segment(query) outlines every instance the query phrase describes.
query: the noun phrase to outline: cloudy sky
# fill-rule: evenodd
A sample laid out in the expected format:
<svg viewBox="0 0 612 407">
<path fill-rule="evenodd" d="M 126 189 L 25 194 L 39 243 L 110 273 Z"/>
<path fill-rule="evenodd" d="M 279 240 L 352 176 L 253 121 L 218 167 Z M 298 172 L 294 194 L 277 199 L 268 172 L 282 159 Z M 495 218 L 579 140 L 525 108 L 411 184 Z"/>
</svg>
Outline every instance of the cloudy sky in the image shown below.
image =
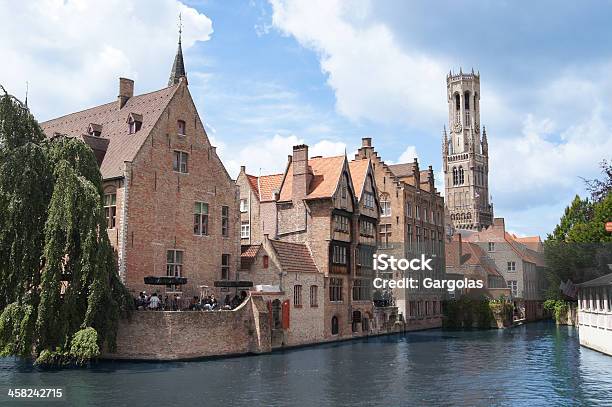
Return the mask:
<svg viewBox="0 0 612 407">
<path fill-rule="evenodd" d="M 185 62 L 191 91 L 211 137 L 232 176 L 243 163 L 252 174 L 280 172 L 294 143 L 308 143 L 316 154 L 353 154 L 363 136 L 369 136 L 386 161 L 398 162 L 418 157 L 422 166 L 432 165 L 438 174 L 442 165 L 440 152 L 442 127 L 446 124 L 445 75 L 449 71 L 478 69 L 481 74 L 481 123 L 487 127 L 490 149 L 490 181 L 496 216 L 505 216 L 508 229 L 520 234 L 546 234 L 554 227 L 567 203 L 576 193 L 585 195 L 582 178 L 597 177 L 599 160 L 612 157 L 612 56 L 610 19 L 612 3 L 598 1 L 568 2 L 542 1 L 532 3 L 477 1 L 298 0 L 206 1 L 148 0 L 49 0 L 24 2 L 0 0 L 0 84 L 21 99 L 29 82 L 29 105 L 40 121 L 115 99 L 119 75 L 135 79 L 137 94 L 165 87 L 176 47 L 178 12 L 183 13 Z"/>
</svg>

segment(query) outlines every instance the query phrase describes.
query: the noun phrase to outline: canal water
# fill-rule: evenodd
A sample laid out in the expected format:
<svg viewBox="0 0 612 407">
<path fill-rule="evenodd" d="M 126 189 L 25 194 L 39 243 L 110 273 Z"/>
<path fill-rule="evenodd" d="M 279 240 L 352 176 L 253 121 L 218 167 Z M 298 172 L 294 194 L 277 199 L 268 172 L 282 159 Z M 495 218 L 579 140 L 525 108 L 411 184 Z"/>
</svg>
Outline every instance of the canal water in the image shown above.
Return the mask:
<svg viewBox="0 0 612 407">
<path fill-rule="evenodd" d="M 160 363 L 140 362 L 101 362 L 88 369 L 78 369 L 45 371 L 34 368 L 27 362 L 12 358 L 0 359 L 0 386 L 5 394 L 0 399 L 6 401 L 6 388 L 43 387 L 63 387 L 70 405 L 131 406 L 310 406 L 409 406 L 426 405 L 515 406 L 612 405 L 612 358 L 579 346 L 577 329 L 570 327 L 558 327 L 552 323 L 536 323 L 505 330 L 458 332 L 433 330 L 337 343 L 278 352 L 266 355 L 201 361 Z"/>
</svg>

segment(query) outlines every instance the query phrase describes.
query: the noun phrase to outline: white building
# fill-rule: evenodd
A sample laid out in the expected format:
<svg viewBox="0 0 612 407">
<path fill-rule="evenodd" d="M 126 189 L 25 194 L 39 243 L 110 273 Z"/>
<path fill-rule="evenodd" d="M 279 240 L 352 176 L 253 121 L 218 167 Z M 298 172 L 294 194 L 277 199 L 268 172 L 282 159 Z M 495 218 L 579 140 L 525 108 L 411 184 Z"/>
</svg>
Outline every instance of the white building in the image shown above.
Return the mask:
<svg viewBox="0 0 612 407">
<path fill-rule="evenodd" d="M 596 279 L 579 284 L 580 289 L 578 295 L 578 310 L 579 332 L 580 344 L 587 347 L 604 353 L 612 356 L 612 272 Z"/>
</svg>

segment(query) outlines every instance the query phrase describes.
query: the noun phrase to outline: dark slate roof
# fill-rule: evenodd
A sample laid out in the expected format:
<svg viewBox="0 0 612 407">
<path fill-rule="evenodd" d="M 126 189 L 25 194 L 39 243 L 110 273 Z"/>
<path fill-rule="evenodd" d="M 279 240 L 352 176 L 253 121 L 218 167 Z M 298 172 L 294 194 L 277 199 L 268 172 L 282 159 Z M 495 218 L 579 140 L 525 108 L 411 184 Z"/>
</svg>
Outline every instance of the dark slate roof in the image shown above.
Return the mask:
<svg viewBox="0 0 612 407">
<path fill-rule="evenodd" d="M 93 123 L 102 127 L 100 137 L 108 140 L 108 146 L 100 167 L 103 179 L 107 179 L 119 177 L 123 175 L 124 162 L 133 160 L 180 85 L 174 85 L 163 89 L 129 98 L 121 109 L 117 100 L 112 102 L 67 115 L 41 123 L 42 128 L 47 137 L 52 137 L 57 134 L 80 138 L 88 132 L 89 126 Z M 131 114 L 142 116 L 142 125 L 139 131 L 133 134 L 129 134 L 128 118 Z"/>
<path fill-rule="evenodd" d="M 182 77 L 186 78 L 186 74 L 183 57 L 182 47 L 181 43 L 181 39 L 179 38 L 177 53 L 175 58 L 168 82 L 168 87 L 179 83 Z"/>
<path fill-rule="evenodd" d="M 318 270 L 308 248 L 305 244 L 293 243 L 275 240 L 271 240 L 270 242 L 276 253 L 281 266 L 282 270 L 286 272 L 318 272 Z"/>
<path fill-rule="evenodd" d="M 578 284 L 579 287 L 592 287 L 603 286 L 612 285 L 612 273 L 605 275 L 589 281 Z"/>
</svg>

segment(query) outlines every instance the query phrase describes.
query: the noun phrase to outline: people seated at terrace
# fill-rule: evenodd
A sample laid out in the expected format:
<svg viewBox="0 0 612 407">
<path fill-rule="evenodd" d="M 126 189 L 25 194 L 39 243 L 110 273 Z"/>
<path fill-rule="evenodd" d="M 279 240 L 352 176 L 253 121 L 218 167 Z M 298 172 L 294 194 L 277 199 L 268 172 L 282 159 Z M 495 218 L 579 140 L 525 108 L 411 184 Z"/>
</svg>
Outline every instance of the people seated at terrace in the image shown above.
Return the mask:
<svg viewBox="0 0 612 407">
<path fill-rule="evenodd" d="M 231 304 L 232 302 L 230 295 L 228 295 L 230 294 L 226 295 L 224 300 L 224 304 L 222 308 L 224 310 L 231 310 L 232 308 Z"/>
<path fill-rule="evenodd" d="M 159 306 L 160 300 L 156 292 L 154 293 L 153 293 L 149 299 L 149 301 L 148 308 L 151 310 L 157 310 Z"/>
<path fill-rule="evenodd" d="M 201 309 L 199 297 L 195 296 L 193 296 L 190 302 L 189 309 L 190 310 L 199 310 Z"/>
<path fill-rule="evenodd" d="M 140 292 L 138 297 L 135 300 L 136 309 L 140 310 L 144 310 L 146 307 L 147 303 L 146 299 L 145 292 Z"/>
</svg>

